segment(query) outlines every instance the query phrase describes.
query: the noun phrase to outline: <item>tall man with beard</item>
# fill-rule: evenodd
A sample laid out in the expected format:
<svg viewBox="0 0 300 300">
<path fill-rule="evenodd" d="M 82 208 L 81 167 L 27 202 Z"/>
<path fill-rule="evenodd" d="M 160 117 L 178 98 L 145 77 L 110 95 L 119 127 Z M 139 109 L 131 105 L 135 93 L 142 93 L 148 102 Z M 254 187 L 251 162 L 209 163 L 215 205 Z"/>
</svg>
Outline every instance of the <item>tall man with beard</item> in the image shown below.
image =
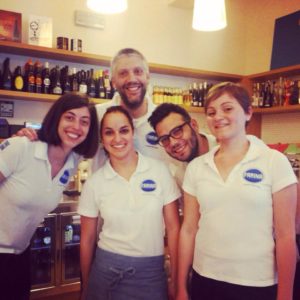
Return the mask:
<svg viewBox="0 0 300 300">
<path fill-rule="evenodd" d="M 124 48 L 117 53 L 112 60 L 111 65 L 111 75 L 112 83 L 117 92 L 111 101 L 103 104 L 96 105 L 99 120 L 101 121 L 103 115 L 106 111 L 108 107 L 119 105 L 123 106 L 129 113 L 133 119 L 134 127 L 134 136 L 135 148 L 143 154 L 149 156 L 159 159 L 169 161 L 170 159 L 156 142 L 156 135 L 152 128 L 148 122 L 148 119 L 152 113 L 156 106 L 153 103 L 151 98 L 147 93 L 147 89 L 150 77 L 148 64 L 144 56 L 137 50 L 130 48 Z M 99 153 L 95 156 L 93 164 L 93 170 L 98 169 L 103 163 L 106 158 L 102 147 L 100 147 Z"/>
</svg>

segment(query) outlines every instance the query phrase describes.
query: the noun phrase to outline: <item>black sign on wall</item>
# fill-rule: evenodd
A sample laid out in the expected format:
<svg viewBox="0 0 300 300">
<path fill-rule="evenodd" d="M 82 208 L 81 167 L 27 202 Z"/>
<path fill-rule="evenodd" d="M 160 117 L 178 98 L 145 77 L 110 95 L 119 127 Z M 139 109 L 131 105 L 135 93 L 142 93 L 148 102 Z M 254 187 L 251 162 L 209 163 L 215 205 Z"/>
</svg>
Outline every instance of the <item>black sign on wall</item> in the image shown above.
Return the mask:
<svg viewBox="0 0 300 300">
<path fill-rule="evenodd" d="M 277 19 L 275 21 L 275 28 L 274 33 L 272 54 L 271 65 L 271 69 L 274 69 L 294 65 L 300 64 L 300 10 L 293 13 Z"/>
</svg>

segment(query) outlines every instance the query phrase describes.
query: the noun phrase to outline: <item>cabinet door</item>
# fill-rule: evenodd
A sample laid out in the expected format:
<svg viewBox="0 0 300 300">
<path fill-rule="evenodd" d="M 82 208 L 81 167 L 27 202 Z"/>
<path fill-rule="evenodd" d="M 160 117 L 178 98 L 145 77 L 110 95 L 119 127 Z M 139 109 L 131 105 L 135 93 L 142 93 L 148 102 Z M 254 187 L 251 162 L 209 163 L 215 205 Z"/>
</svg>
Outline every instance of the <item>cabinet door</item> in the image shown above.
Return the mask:
<svg viewBox="0 0 300 300">
<path fill-rule="evenodd" d="M 55 282 L 56 248 L 56 236 L 57 214 L 49 214 L 44 220 L 38 227 L 35 232 L 31 240 L 31 277 L 32 289 L 35 289 L 43 287 L 54 286 Z"/>
<path fill-rule="evenodd" d="M 62 250 L 61 257 L 62 283 L 74 282 L 80 280 L 80 216 L 75 213 L 60 213 L 61 223 L 61 252 Z"/>
</svg>

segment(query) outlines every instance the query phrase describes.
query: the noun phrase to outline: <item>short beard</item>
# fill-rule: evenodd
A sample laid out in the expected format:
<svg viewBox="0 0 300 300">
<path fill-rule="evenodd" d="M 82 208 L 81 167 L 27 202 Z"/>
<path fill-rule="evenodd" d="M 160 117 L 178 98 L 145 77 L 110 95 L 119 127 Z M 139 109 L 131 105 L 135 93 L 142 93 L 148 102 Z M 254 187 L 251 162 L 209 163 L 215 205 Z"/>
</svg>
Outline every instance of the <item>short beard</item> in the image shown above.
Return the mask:
<svg viewBox="0 0 300 300">
<path fill-rule="evenodd" d="M 146 92 L 146 89 L 144 88 L 142 88 L 141 96 L 137 99 L 132 102 L 133 101 L 130 101 L 125 93 L 121 93 L 119 92 L 121 98 L 124 104 L 127 108 L 131 110 L 135 110 L 139 108 L 143 103 Z"/>
<path fill-rule="evenodd" d="M 199 152 L 199 144 L 196 133 L 195 133 L 193 129 L 192 132 L 192 150 L 188 158 L 187 158 L 186 162 L 190 162 L 191 161 L 195 158 L 199 156 L 198 154 Z"/>
</svg>

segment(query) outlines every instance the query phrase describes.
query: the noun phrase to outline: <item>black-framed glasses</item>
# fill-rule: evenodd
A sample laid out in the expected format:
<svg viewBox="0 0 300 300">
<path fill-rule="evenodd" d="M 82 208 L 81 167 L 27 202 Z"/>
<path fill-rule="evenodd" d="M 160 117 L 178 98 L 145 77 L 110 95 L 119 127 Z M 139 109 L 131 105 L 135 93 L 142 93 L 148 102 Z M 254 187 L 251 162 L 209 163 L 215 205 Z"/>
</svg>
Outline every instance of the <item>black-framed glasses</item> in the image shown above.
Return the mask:
<svg viewBox="0 0 300 300">
<path fill-rule="evenodd" d="M 180 139 L 183 135 L 184 126 L 189 124 L 191 122 L 187 121 L 182 124 L 172 129 L 169 133 L 169 134 L 158 137 L 157 143 L 158 142 L 162 147 L 166 147 L 169 146 L 171 137 L 175 139 Z"/>
</svg>

